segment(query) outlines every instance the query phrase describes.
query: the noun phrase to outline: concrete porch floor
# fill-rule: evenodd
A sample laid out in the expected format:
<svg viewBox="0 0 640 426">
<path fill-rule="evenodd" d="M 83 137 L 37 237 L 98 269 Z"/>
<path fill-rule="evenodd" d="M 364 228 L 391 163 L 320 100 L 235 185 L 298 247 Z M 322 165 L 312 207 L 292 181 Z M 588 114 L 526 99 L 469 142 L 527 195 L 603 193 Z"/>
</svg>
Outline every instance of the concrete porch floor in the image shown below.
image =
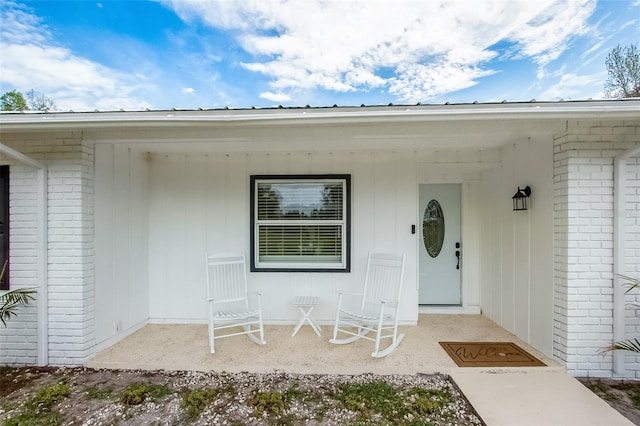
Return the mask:
<svg viewBox="0 0 640 426">
<path fill-rule="evenodd" d="M 441 315 L 421 314 L 417 326 L 403 326 L 399 329 L 406 337 L 393 353 L 382 359 L 372 359 L 373 342 L 363 340 L 347 345 L 330 345 L 331 326 L 323 326 L 323 337 L 318 337 L 308 325 L 303 326 L 295 337 L 291 337 L 293 326 L 265 326 L 265 346 L 256 345 L 245 336 L 216 340 L 216 354 L 208 353 L 207 325 L 147 325 L 110 347 L 99 352 L 85 363 L 86 367 L 111 369 L 182 370 L 215 371 L 266 373 L 276 371 L 315 374 L 358 374 L 362 373 L 391 374 L 441 373 L 450 375 L 488 425 L 628 425 L 632 424 L 566 372 L 564 367 L 481 315 Z M 438 341 L 512 341 L 544 362 L 547 367 L 507 368 L 459 368 L 439 345 Z"/>
</svg>

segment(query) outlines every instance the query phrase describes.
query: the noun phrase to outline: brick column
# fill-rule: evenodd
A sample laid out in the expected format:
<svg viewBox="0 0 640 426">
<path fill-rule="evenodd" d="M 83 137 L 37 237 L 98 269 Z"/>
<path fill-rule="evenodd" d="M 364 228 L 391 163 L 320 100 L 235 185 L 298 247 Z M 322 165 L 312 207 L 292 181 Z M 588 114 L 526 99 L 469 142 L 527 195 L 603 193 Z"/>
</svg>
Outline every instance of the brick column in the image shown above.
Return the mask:
<svg viewBox="0 0 640 426">
<path fill-rule="evenodd" d="M 80 158 L 72 163 L 50 165 L 49 170 L 48 215 L 49 297 L 49 364 L 54 365 L 79 365 L 92 353 L 95 342 L 94 257 L 93 232 L 94 228 L 93 213 L 93 147 L 80 144 L 77 154 Z"/>
<path fill-rule="evenodd" d="M 640 137 L 639 122 L 569 122 L 566 133 L 556 138 L 554 145 L 554 255 L 555 259 L 554 320 L 554 356 L 565 362 L 572 375 L 611 377 L 612 364 L 611 355 L 602 356 L 597 353 L 612 342 L 613 325 L 613 157 L 630 146 Z"/>
<path fill-rule="evenodd" d="M 80 365 L 92 352 L 95 345 L 94 302 L 94 227 L 93 200 L 94 162 L 93 145 L 83 142 L 81 132 L 61 132 L 59 133 L 3 134 L 1 142 L 34 159 L 46 164 L 48 169 L 47 214 L 48 235 L 47 254 L 48 299 L 39 299 L 20 309 L 18 316 L 12 319 L 7 328 L 0 327 L 0 364 L 31 365 L 38 363 L 38 305 L 47 302 L 48 344 L 48 363 L 52 365 Z M 38 201 L 37 170 L 10 160 L 10 270 L 11 288 L 39 287 L 43 284 L 38 279 L 38 246 L 41 236 L 37 225 Z"/>
</svg>

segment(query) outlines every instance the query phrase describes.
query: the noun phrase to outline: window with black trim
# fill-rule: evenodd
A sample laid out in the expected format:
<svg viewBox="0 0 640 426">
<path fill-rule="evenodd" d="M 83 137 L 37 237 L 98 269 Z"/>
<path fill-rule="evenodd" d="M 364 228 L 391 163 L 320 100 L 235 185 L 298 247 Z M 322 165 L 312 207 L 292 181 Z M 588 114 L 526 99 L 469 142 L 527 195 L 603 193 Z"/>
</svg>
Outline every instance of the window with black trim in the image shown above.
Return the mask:
<svg viewBox="0 0 640 426">
<path fill-rule="evenodd" d="M 350 268 L 350 175 L 252 175 L 250 180 L 251 184 L 251 271 L 261 271 L 349 272 Z"/>
</svg>

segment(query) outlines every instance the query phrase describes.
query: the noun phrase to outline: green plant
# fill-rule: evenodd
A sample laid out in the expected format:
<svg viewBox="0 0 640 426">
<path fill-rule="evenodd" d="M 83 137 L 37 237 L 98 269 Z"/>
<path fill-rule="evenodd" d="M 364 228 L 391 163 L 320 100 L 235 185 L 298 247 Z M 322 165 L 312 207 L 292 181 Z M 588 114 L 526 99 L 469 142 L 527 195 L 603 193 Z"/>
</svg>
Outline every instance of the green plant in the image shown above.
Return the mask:
<svg viewBox="0 0 640 426">
<path fill-rule="evenodd" d="M 56 412 L 36 412 L 27 410 L 14 417 L 4 420 L 3 426 L 57 426 L 62 424 L 62 415 Z"/>
<path fill-rule="evenodd" d="M 158 399 L 170 393 L 169 389 L 163 385 L 158 385 L 143 383 L 132 383 L 123 390 L 120 395 L 120 402 L 127 407 L 132 406 L 139 405 L 150 399 Z"/>
<path fill-rule="evenodd" d="M 198 417 L 207 407 L 211 402 L 215 401 L 217 397 L 220 393 L 220 389 L 210 388 L 205 389 L 198 389 L 187 393 L 183 395 L 181 405 L 187 412 L 188 418 L 194 419 Z"/>
<path fill-rule="evenodd" d="M 360 411 L 364 417 L 371 418 L 373 414 L 378 414 L 388 420 L 397 419 L 399 412 L 404 410 L 404 405 L 402 396 L 398 390 L 385 382 L 377 381 L 361 384 L 347 384 L 340 387 L 341 392 L 339 398 L 346 408 L 352 411 Z"/>
<path fill-rule="evenodd" d="M 640 96 L 640 51 L 637 44 L 631 44 L 623 47 L 619 45 L 614 48 L 607 56 L 605 62 L 608 74 L 608 77 L 605 83 L 605 96 L 610 97 L 615 97 L 628 98 Z"/>
<path fill-rule="evenodd" d="M 34 396 L 25 406 L 23 411 L 15 417 L 8 418 L 3 422 L 3 426 L 56 426 L 62 424 L 62 415 L 51 410 L 52 406 L 67 398 L 70 394 L 70 389 L 67 383 L 58 383 L 51 386 L 38 390 Z"/>
<path fill-rule="evenodd" d="M 28 304 L 30 300 L 34 300 L 33 294 L 37 292 L 32 289 L 15 289 L 0 294 L 0 320 L 6 328 L 7 322 L 11 317 L 17 315 L 17 309 L 19 306 Z M 4 274 L 5 269 L 3 268 L 2 274 Z"/>
<path fill-rule="evenodd" d="M 307 396 L 304 392 L 300 390 L 297 383 L 293 383 L 288 389 L 283 392 L 279 391 L 267 391 L 265 392 L 254 390 L 247 403 L 254 408 L 254 414 L 258 417 L 262 417 L 265 413 L 270 416 L 278 416 L 277 424 L 293 424 L 295 416 L 284 414 L 291 405 L 292 400 L 297 399 L 301 400 L 306 398 Z"/>
<path fill-rule="evenodd" d="M 447 390 L 437 390 L 414 387 L 407 391 L 394 387 L 384 381 L 375 381 L 361 384 L 348 384 L 340 386 L 340 394 L 337 395 L 337 399 L 342 402 L 346 409 L 360 413 L 360 417 L 354 420 L 352 424 L 388 424 L 421 425 L 431 424 L 424 417 L 435 413 L 442 414 L 443 410 L 455 399 Z"/>
<path fill-rule="evenodd" d="M 43 408 L 48 409 L 53 405 L 67 398 L 70 394 L 70 389 L 68 384 L 64 383 L 58 383 L 56 384 L 39 390 L 31 401 L 31 404 L 39 408 Z"/>
<path fill-rule="evenodd" d="M 262 417 L 266 413 L 270 415 L 277 415 L 282 414 L 285 410 L 287 405 L 285 400 L 285 396 L 279 391 L 271 391 L 263 392 L 255 390 L 248 402 L 253 408 L 254 406 L 255 413 L 258 417 Z"/>
<path fill-rule="evenodd" d="M 615 342 L 611 345 L 601 350 L 603 354 L 610 351 L 619 350 L 625 350 L 637 353 L 640 353 L 640 341 L 638 338 L 628 339 L 629 340 Z M 626 294 L 640 287 L 640 279 L 633 278 L 625 275 L 618 274 L 616 275 L 628 281 L 622 284 L 623 285 L 629 288 L 624 292 Z"/>
<path fill-rule="evenodd" d="M 409 405 L 408 409 L 413 415 L 424 416 L 428 414 L 435 413 L 441 410 L 447 405 L 451 403 L 453 399 L 450 393 L 440 390 L 436 390 L 417 388 L 412 388 L 408 394 Z"/>
<path fill-rule="evenodd" d="M 110 388 L 100 388 L 96 386 L 89 386 L 85 391 L 85 395 L 87 399 L 94 400 L 110 400 L 113 396 L 113 389 L 109 387 Z"/>
</svg>

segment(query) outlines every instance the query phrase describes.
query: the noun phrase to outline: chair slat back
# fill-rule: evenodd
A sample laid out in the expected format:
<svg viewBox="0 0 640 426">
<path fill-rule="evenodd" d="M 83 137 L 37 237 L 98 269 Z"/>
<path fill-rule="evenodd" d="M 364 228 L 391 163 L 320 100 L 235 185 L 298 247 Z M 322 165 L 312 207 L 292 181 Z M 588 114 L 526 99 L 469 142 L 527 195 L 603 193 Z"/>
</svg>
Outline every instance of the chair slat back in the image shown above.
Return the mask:
<svg viewBox="0 0 640 426">
<path fill-rule="evenodd" d="M 386 300 L 391 304 L 397 305 L 400 298 L 404 271 L 404 255 L 399 255 L 383 253 L 370 253 L 368 259 L 363 300 L 363 308 L 366 303 L 378 303 L 382 300 Z"/>
<path fill-rule="evenodd" d="M 215 302 L 232 301 L 239 301 L 247 299 L 247 286 L 245 262 L 245 257 L 244 253 L 221 253 L 219 254 L 207 255 L 207 297 L 212 298 Z"/>
</svg>

